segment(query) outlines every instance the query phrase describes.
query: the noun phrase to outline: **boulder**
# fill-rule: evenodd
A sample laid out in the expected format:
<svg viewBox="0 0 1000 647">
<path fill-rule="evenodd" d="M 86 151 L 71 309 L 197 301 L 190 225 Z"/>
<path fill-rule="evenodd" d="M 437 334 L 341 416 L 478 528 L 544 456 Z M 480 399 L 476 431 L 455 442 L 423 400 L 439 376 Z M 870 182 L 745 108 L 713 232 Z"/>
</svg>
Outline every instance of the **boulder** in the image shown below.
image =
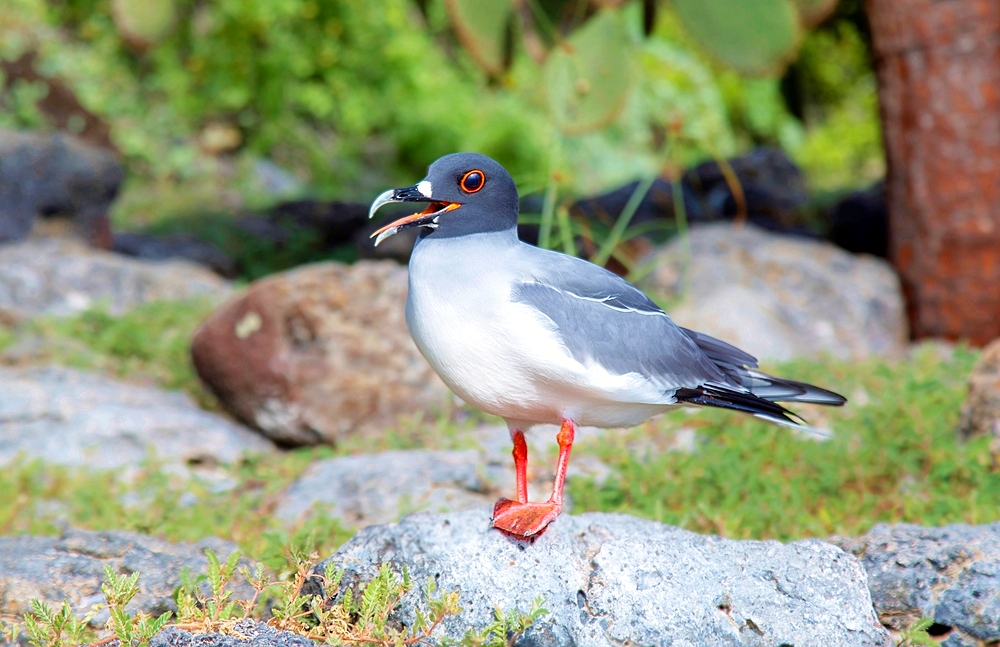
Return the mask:
<svg viewBox="0 0 1000 647">
<path fill-rule="evenodd" d="M 175 544 L 135 533 L 118 531 L 102 532 L 67 530 L 61 537 L 0 537 L 0 617 L 20 618 L 31 609 L 29 600 L 38 599 L 59 606 L 65 599 L 81 615 L 90 610 L 91 605 L 105 602 L 100 587 L 105 580 L 104 567 L 109 564 L 117 574 L 140 573 L 139 592 L 126 609 L 131 613 L 141 611 L 156 615 L 175 610 L 174 591 L 181 583 L 181 575 L 184 568 L 194 575 L 204 572 L 207 562 L 204 552 L 212 549 L 223 561 L 237 546 L 212 537 L 193 544 Z M 234 578 L 232 587 L 238 599 L 250 599 L 254 590 L 239 576 Z M 109 617 L 106 610 L 95 618 L 94 624 L 102 625 Z"/>
<path fill-rule="evenodd" d="M 922 617 L 933 618 L 932 632 L 945 647 L 978 647 L 1000 643 L 1000 522 L 985 526 L 951 525 L 938 528 L 926 528 L 909 524 L 890 525 L 878 524 L 867 535 L 857 538 L 832 537 L 831 541 L 857 556 L 868 573 L 868 583 L 875 609 L 882 623 L 894 629 L 904 629 Z"/>
<path fill-rule="evenodd" d="M 501 496 L 512 497 L 515 491 L 515 475 L 511 453 L 512 447 L 507 426 L 481 426 L 460 435 L 463 444 L 476 445 L 474 450 L 408 450 L 340 457 L 314 462 L 284 494 L 274 514 L 289 522 L 299 521 L 313 514 L 322 514 L 338 519 L 347 526 L 358 528 L 397 521 L 404 514 L 420 511 L 446 512 L 491 505 Z M 557 425 L 539 425 L 527 433 L 530 456 L 528 474 L 530 500 L 544 500 L 550 494 L 554 475 Z M 569 478 L 591 478 L 602 483 L 612 471 L 597 458 L 576 455 L 570 464 Z M 577 431 L 576 449 L 601 437 L 606 430 L 581 426 Z M 564 511 L 572 508 L 572 501 L 567 497 Z"/>
<path fill-rule="evenodd" d="M 345 436 L 382 431 L 401 415 L 410 415 L 445 405 L 449 392 L 421 355 L 409 335 L 404 318 L 408 273 L 393 262 L 361 262 L 350 266 L 334 263 L 315 264 L 259 280 L 216 310 L 195 333 L 191 350 L 197 373 L 229 412 L 274 440 L 287 446 L 332 443 Z"/>
<path fill-rule="evenodd" d="M 560 517 L 533 543 L 512 540 L 489 527 L 489 508 L 440 515 L 424 513 L 407 516 L 399 524 L 366 527 L 329 559 L 346 573 L 338 589 L 324 592 L 335 599 L 347 588 L 372 579 L 383 561 L 407 569 L 415 584 L 434 580 L 439 591 L 460 590 L 463 612 L 442 622 L 436 637 L 458 639 L 468 627 L 479 629 L 494 619 L 494 609 L 527 611 L 538 595 L 550 613 L 528 630 L 517 644 L 589 647 L 617 645 L 760 645 L 831 646 L 893 645 L 889 634 L 879 623 L 872 608 L 865 572 L 856 558 L 827 543 L 813 539 L 784 544 L 773 541 L 739 541 L 702 535 L 629 516 L 597 513 Z M 393 619 L 412 624 L 422 586 L 404 596 Z"/>
<path fill-rule="evenodd" d="M 723 339 L 764 360 L 778 360 L 829 355 L 840 359 L 858 359 L 874 355 L 891 358 L 901 357 L 906 351 L 908 338 L 904 302 L 898 278 L 887 262 L 870 256 L 856 256 L 827 243 L 768 233 L 751 225 L 711 224 L 692 228 L 686 240 L 674 240 L 644 259 L 655 267 L 642 284 L 649 295 L 678 303 L 667 310 L 677 324 Z"/>
<path fill-rule="evenodd" d="M 208 270 L 186 261 L 144 262 L 89 247 L 71 239 L 39 238 L 12 245 L 0 245 L 0 309 L 22 318 L 46 315 L 67 316 L 95 306 L 105 306 L 112 314 L 120 314 L 142 303 L 157 300 L 177 300 L 199 298 L 220 300 L 232 292 L 229 283 Z"/>
<path fill-rule="evenodd" d="M 995 438 L 1000 444 L 1000 338 L 985 347 L 972 372 L 969 383 L 968 396 L 963 408 L 962 417 L 959 427 L 959 435 L 967 439 L 975 436 L 987 434 Z"/>
<path fill-rule="evenodd" d="M 0 370 L 0 466 L 20 454 L 58 464 L 112 469 L 137 467 L 151 452 L 165 462 L 200 465 L 236 462 L 245 453 L 259 453 L 272 450 L 273 446 L 257 434 L 217 415 L 199 409 L 186 394 L 120 383 L 104 377 L 63 368 L 35 368 Z"/>
<path fill-rule="evenodd" d="M 0 243 L 20 241 L 30 232 L 37 216 L 66 215 L 76 222 L 81 234 L 93 245 L 104 248 L 111 246 L 111 231 L 107 213 L 124 175 L 110 151 L 87 144 L 72 136 L 62 133 L 50 134 L 26 133 L 0 130 Z"/>
</svg>

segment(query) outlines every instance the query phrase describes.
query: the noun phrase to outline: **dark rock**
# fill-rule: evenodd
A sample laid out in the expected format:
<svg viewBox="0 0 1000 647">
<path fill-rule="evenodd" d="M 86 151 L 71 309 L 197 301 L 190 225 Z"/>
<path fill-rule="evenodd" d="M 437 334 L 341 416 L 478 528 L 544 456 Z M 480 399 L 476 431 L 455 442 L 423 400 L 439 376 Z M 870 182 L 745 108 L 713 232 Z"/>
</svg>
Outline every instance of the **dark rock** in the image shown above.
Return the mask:
<svg viewBox="0 0 1000 647">
<path fill-rule="evenodd" d="M 245 453 L 262 453 L 273 450 L 273 446 L 257 434 L 218 415 L 202 410 L 185 394 L 118 382 L 105 377 L 59 367 L 40 368 L 33 367 L 24 369 L 0 369 L 0 466 L 19 454 L 57 464 L 123 470 L 138 467 L 151 452 L 167 463 L 208 466 L 239 461 Z"/>
<path fill-rule="evenodd" d="M 592 513 L 561 516 L 533 543 L 512 540 L 489 527 L 490 509 L 480 509 L 441 515 L 421 513 L 406 517 L 396 525 L 366 527 L 329 559 L 346 573 L 338 590 L 325 592 L 334 598 L 343 590 L 371 580 L 384 561 L 399 569 L 405 567 L 416 584 L 434 578 L 439 591 L 460 590 L 463 613 L 444 621 L 435 637 L 459 639 L 468 628 L 480 629 L 494 618 L 495 609 L 528 611 L 534 598 L 541 596 L 549 613 L 535 632 L 524 635 L 525 644 L 588 645 L 700 645 L 891 646 L 891 638 L 875 617 L 861 564 L 854 557 L 823 541 L 805 540 L 783 545 L 773 541 L 738 541 L 703 535 L 622 515 Z M 395 618 L 408 626 L 422 595 L 419 586 L 402 598 Z"/>
<path fill-rule="evenodd" d="M 769 229 L 791 227 L 800 221 L 800 211 L 808 199 L 802 172 L 779 148 L 757 148 L 744 155 L 727 160 L 743 194 L 749 221 Z M 683 180 L 700 199 L 702 207 L 701 211 L 705 220 L 732 219 L 739 213 L 739 204 L 722 166 L 713 160 L 701 164 L 685 172 Z"/>
<path fill-rule="evenodd" d="M 1000 338 L 985 347 L 976 363 L 969 380 L 968 396 L 963 408 L 962 417 L 959 427 L 959 435 L 965 439 L 981 435 L 993 436 L 995 444 L 1000 444 Z"/>
<path fill-rule="evenodd" d="M 269 219 L 279 225 L 286 222 L 298 227 L 314 231 L 322 244 L 330 248 L 352 242 L 357 232 L 368 224 L 368 205 L 359 203 L 336 202 L 312 200 L 299 200 L 279 204 L 270 211 Z"/>
<path fill-rule="evenodd" d="M 213 537 L 194 544 L 175 544 L 135 533 L 118 531 L 102 532 L 68 530 L 60 537 L 0 537 L 0 615 L 20 618 L 30 610 L 30 599 L 38 599 L 57 606 L 66 599 L 81 616 L 95 603 L 102 602 L 101 585 L 105 579 L 104 567 L 109 564 L 117 574 L 140 573 L 139 593 L 126 608 L 131 614 L 140 611 L 155 615 L 176 610 L 173 593 L 181 583 L 181 574 L 184 569 L 195 575 L 204 572 L 207 563 L 204 553 L 209 548 L 224 560 L 237 546 Z M 250 599 L 254 590 L 238 575 L 232 587 L 238 599 Z M 106 613 L 95 618 L 94 624 L 100 625 L 108 619 Z"/>
<path fill-rule="evenodd" d="M 868 190 L 851 193 L 830 207 L 828 214 L 829 226 L 828 239 L 845 250 L 855 253 L 866 253 L 884 258 L 888 257 L 888 213 L 885 199 L 883 182 L 878 182 Z"/>
<path fill-rule="evenodd" d="M 147 260 L 163 260 L 181 258 L 206 266 L 222 276 L 231 278 L 238 274 L 236 263 L 217 247 L 190 234 L 173 234 L 162 236 L 135 232 L 115 233 L 112 251 L 122 254 Z"/>
<path fill-rule="evenodd" d="M 149 647 L 314 647 L 319 644 L 302 636 L 275 629 L 263 623 L 248 619 L 240 622 L 232 629 L 233 635 L 224 635 L 217 633 L 194 634 L 178 628 L 168 628 L 156 635 L 149 643 Z"/>
<path fill-rule="evenodd" d="M 107 212 L 118 191 L 123 175 L 113 156 L 107 151 L 84 143 L 71 136 L 61 133 L 47 135 L 0 130 L 0 243 L 22 240 L 31 230 L 36 217 L 65 216 L 73 219 L 82 235 L 93 245 L 103 248 L 111 247 L 112 237 Z"/>
<path fill-rule="evenodd" d="M 448 390 L 417 350 L 406 328 L 403 309 L 407 287 L 407 271 L 393 263 L 362 261 L 350 266 L 334 263 L 315 264 L 259 280 L 215 311 L 194 335 L 191 354 L 199 376 L 233 415 L 280 443 L 290 445 L 329 443 L 352 434 L 381 432 L 402 414 L 411 415 L 446 403 Z"/>
<path fill-rule="evenodd" d="M 868 575 L 868 583 L 875 609 L 882 623 L 893 629 L 904 629 L 923 616 L 933 618 L 935 634 L 948 636 L 946 644 L 957 646 L 993 644 L 1000 640 L 1000 522 L 985 526 L 951 525 L 939 528 L 928 528 L 907 524 L 875 526 L 867 535 L 857 538 L 834 537 L 829 540 L 859 557 Z"/>
</svg>

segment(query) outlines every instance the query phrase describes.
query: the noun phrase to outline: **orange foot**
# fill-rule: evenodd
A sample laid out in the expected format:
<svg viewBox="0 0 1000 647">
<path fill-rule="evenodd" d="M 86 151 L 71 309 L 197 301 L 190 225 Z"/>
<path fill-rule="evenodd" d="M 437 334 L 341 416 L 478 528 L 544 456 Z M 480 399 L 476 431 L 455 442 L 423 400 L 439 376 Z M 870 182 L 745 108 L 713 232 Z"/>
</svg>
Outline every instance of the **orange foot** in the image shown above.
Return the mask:
<svg viewBox="0 0 1000 647">
<path fill-rule="evenodd" d="M 522 503 L 503 498 L 495 503 L 492 522 L 493 527 L 515 538 L 526 539 L 540 535 L 552 521 L 556 519 L 561 510 L 561 505 L 551 501 L 535 503 L 530 502 Z"/>
</svg>

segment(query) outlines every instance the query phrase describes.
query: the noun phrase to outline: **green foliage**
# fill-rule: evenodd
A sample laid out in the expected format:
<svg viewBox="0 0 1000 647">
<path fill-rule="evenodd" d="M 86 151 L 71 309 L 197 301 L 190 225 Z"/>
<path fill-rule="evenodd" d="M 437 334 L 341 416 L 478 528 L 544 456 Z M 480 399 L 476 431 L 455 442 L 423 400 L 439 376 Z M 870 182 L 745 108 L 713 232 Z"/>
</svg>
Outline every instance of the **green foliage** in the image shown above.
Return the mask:
<svg viewBox="0 0 1000 647">
<path fill-rule="evenodd" d="M 480 631 L 476 632 L 470 631 L 464 638 L 461 644 L 478 647 L 508 647 L 514 644 L 520 636 L 534 623 L 549 613 L 544 607 L 544 599 L 540 596 L 534 599 L 528 613 L 523 613 L 516 609 L 505 612 L 499 608 L 494 609 L 495 620 Z M 442 647 L 446 647 L 448 643 L 442 643 Z"/>
<path fill-rule="evenodd" d="M 489 74 L 496 76 L 502 72 L 505 64 L 505 42 L 513 5 L 512 0 L 499 0 L 484 3 L 479 0 L 444 0 L 448 15 L 459 39 L 472 58 Z"/>
<path fill-rule="evenodd" d="M 930 348 L 896 365 L 877 361 L 852 364 L 802 361 L 780 367 L 780 375 L 826 386 L 847 395 L 850 403 L 839 409 L 796 407 L 811 423 L 833 430 L 834 438 L 821 443 L 749 418 L 723 412 L 700 411 L 697 416 L 674 413 L 592 451 L 620 474 L 602 485 L 571 479 L 570 493 L 579 508 L 629 513 L 702 532 L 741 538 L 774 538 L 785 540 L 834 534 L 859 535 L 878 522 L 910 522 L 934 526 L 957 522 L 986 523 L 998 519 L 995 502 L 1000 495 L 1000 476 L 985 437 L 962 444 L 954 434 L 975 354 L 960 349 L 949 359 L 940 359 Z M 699 442 L 692 452 L 660 450 L 680 427 L 694 431 Z"/>
<path fill-rule="evenodd" d="M 78 618 L 67 601 L 63 601 L 61 606 L 57 611 L 43 601 L 32 599 L 31 604 L 32 611 L 26 614 L 24 618 L 25 629 L 30 643 L 33 647 L 75 647 L 85 641 L 92 632 L 88 630 L 87 624 L 93 616 L 93 612 L 82 618 Z M 15 625 L 9 625 L 6 634 L 9 643 L 15 644 L 19 628 Z"/>
<path fill-rule="evenodd" d="M 191 363 L 189 347 L 194 331 L 213 309 L 213 304 L 205 299 L 184 302 L 152 302 L 140 305 L 121 316 L 117 317 L 98 307 L 67 318 L 43 317 L 25 324 L 19 334 L 39 337 L 43 342 L 40 359 L 82 368 L 98 369 L 119 377 L 152 381 L 166 388 L 186 391 L 207 406 L 215 402 L 201 385 Z M 5 333 L 0 332 L 0 348 L 4 342 Z"/>
<path fill-rule="evenodd" d="M 604 10 L 590 20 L 551 52 L 545 67 L 544 79 L 550 108 L 555 124 L 568 134 L 578 134 L 599 129 L 611 122 L 622 112 L 633 84 L 634 49 L 631 37 L 619 11 Z"/>
<path fill-rule="evenodd" d="M 900 633 L 900 641 L 897 647 L 912 647 L 916 645 L 921 645 L 930 647 L 940 644 L 940 641 L 929 635 L 928 630 L 934 623 L 932 618 L 925 617 L 918 620 L 909 627 Z"/>
<path fill-rule="evenodd" d="M 756 75 L 771 74 L 782 69 L 792 58 L 800 38 L 799 16 L 791 0 L 757 0 L 750 2 L 739 0 L 673 0 L 672 6 L 693 37 L 714 56 L 741 73 Z"/>
<path fill-rule="evenodd" d="M 219 0 L 209 3 L 175 0 L 175 23 L 156 45 L 142 51 L 130 46 L 116 21 L 115 4 L 110 0 L 75 0 L 47 5 L 43 0 L 20 0 L 0 10 L 0 57 L 12 58 L 29 49 L 38 49 L 43 69 L 69 83 L 87 108 L 111 123 L 113 139 L 125 154 L 132 171 L 151 177 L 194 177 L 215 171 L 207 134 L 218 125 L 235 131 L 243 154 L 268 156 L 319 186 L 346 196 L 359 196 L 400 176 L 413 177 L 437 156 L 456 150 L 478 149 L 495 156 L 517 172 L 538 168 L 543 153 L 532 141 L 509 136 L 534 130 L 532 112 L 478 86 L 476 79 L 449 62 L 420 23 L 410 0 L 358 3 L 329 0 Z"/>
<path fill-rule="evenodd" d="M 111 565 L 105 565 L 105 582 L 101 588 L 111 617 L 106 628 L 113 632 L 122 647 L 147 647 L 150 639 L 164 627 L 173 614 L 168 611 L 155 618 L 143 612 L 131 615 L 124 609 L 139 591 L 138 582 L 141 573 L 135 572 L 129 575 L 117 575 Z"/>
</svg>

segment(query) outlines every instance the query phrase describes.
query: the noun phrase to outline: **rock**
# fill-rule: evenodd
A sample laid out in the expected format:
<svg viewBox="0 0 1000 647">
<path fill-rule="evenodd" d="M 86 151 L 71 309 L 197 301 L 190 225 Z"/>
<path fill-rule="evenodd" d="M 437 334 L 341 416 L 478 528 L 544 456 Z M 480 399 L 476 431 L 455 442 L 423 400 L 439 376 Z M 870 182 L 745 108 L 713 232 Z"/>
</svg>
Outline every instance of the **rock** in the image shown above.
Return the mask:
<svg viewBox="0 0 1000 647">
<path fill-rule="evenodd" d="M 884 191 L 884 182 L 880 181 L 867 190 L 852 192 L 830 207 L 828 214 L 829 224 L 828 238 L 831 242 L 852 253 L 867 253 L 883 258 L 888 258 L 888 213 Z"/>
<path fill-rule="evenodd" d="M 738 202 L 729 181 L 735 179 L 743 195 L 747 219 L 751 222 L 767 229 L 785 230 L 801 223 L 801 211 L 808 199 L 803 172 L 778 148 L 761 147 L 741 156 L 730 158 L 727 162 L 734 178 L 726 178 L 728 170 L 713 159 L 684 172 L 683 181 L 699 199 L 702 208 L 693 212 L 695 218 L 689 218 L 689 222 L 733 219 L 739 212 Z"/>
<path fill-rule="evenodd" d="M 657 267 L 642 283 L 649 293 L 667 299 L 687 298 L 668 312 L 679 325 L 707 333 L 737 346 L 762 359 L 775 360 L 830 355 L 841 359 L 858 359 L 874 355 L 892 358 L 902 357 L 907 347 L 907 322 L 898 278 L 887 262 L 868 256 L 854 256 L 830 244 L 768 233 L 752 226 L 737 227 L 721 223 L 691 228 L 687 241 L 674 240 L 645 259 Z M 688 267 L 687 244 L 692 252 Z"/>
<path fill-rule="evenodd" d="M 258 188 L 271 196 L 287 197 L 287 196 L 301 193 L 305 188 L 302 182 L 292 173 L 279 166 L 269 159 L 264 158 L 256 161 L 252 167 L 252 174 Z"/>
<path fill-rule="evenodd" d="M 350 435 L 378 432 L 395 423 L 399 415 L 425 412 L 448 402 L 449 392 L 415 347 L 403 319 L 408 277 L 405 269 L 391 262 L 362 262 L 349 266 L 333 263 L 316 264 L 262 279 L 217 309 L 196 332 L 192 344 L 192 358 L 199 375 L 230 413 L 280 443 L 293 446 L 332 442 Z"/>
<path fill-rule="evenodd" d="M 228 256 L 217 247 L 190 234 L 172 234 L 161 236 L 137 232 L 115 233 L 112 251 L 122 254 L 146 260 L 160 261 L 171 259 L 185 259 L 206 267 L 224 277 L 233 278 L 238 272 L 235 261 Z"/>
<path fill-rule="evenodd" d="M 856 558 L 823 541 L 806 540 L 784 545 L 774 541 L 738 541 L 703 535 L 623 515 L 593 513 L 561 517 L 533 544 L 512 540 L 488 528 L 489 508 L 442 515 L 420 513 L 406 517 L 398 524 L 364 528 L 329 560 L 346 571 L 339 590 L 325 592 L 332 596 L 372 579 L 383 561 L 399 569 L 405 566 L 415 584 L 434 579 L 439 591 L 460 590 L 463 613 L 442 623 L 437 637 L 460 638 L 467 627 L 481 628 L 494 618 L 494 609 L 527 611 L 536 596 L 541 596 L 549 613 L 521 644 L 588 647 L 619 645 L 701 645 L 890 646 L 893 642 L 874 614 L 864 572 Z M 415 605 L 422 595 L 419 586 L 402 598 L 396 618 L 406 624 L 413 622 Z"/>
<path fill-rule="evenodd" d="M 882 623 L 894 629 L 904 629 L 923 616 L 933 618 L 938 639 L 946 638 L 943 646 L 956 647 L 996 644 L 1000 639 L 1000 522 L 985 526 L 951 525 L 939 528 L 925 528 L 911 524 L 877 525 L 867 535 L 857 538 L 830 538 L 833 542 L 860 558 L 868 576 L 868 583 L 875 609 Z"/>
<path fill-rule="evenodd" d="M 186 261 L 143 262 L 112 253 L 90 248 L 76 241 L 52 238 L 33 239 L 17 244 L 0 246 L 0 309 L 27 318 L 43 314 L 66 316 L 97 306 L 106 306 L 111 313 L 120 314 L 142 303 L 157 300 L 177 300 L 197 298 L 220 300 L 232 292 L 229 283 L 207 270 Z"/>
<path fill-rule="evenodd" d="M 160 460 L 174 463 L 206 465 L 237 462 L 244 453 L 262 453 L 274 448 L 257 434 L 219 416 L 199 409 L 187 395 L 116 382 L 105 377 L 63 368 L 53 368 L 0 369 L 0 465 L 8 462 L 21 452 L 51 463 L 99 468 L 130 468 L 138 466 L 152 450 Z"/>
<path fill-rule="evenodd" d="M 37 216 L 65 215 L 74 219 L 85 238 L 97 247 L 108 248 L 111 244 L 111 232 L 107 212 L 118 191 L 124 174 L 109 151 L 85 143 L 65 133 L 48 134 L 26 133 L 0 130 L 0 243 L 19 241 L 28 235 Z"/>
<path fill-rule="evenodd" d="M 250 619 L 246 619 L 236 624 L 232 629 L 232 635 L 225 635 L 217 633 L 193 634 L 179 628 L 168 628 L 156 635 L 149 643 L 149 647 L 313 647 L 318 644 L 302 636 L 288 632 L 276 630 L 268 625 Z"/>
<path fill-rule="evenodd" d="M 515 475 L 511 453 L 512 446 L 506 426 L 488 426 L 473 430 L 469 435 L 478 448 L 460 451 L 436 450 L 405 450 L 334 458 L 313 463 L 286 492 L 274 514 L 289 522 L 300 521 L 311 514 L 320 513 L 338 519 L 347 526 L 357 528 L 397 521 L 402 515 L 418 511 L 446 512 L 493 505 L 500 496 L 512 497 L 515 491 Z M 555 463 L 552 457 L 558 426 L 543 425 L 529 430 L 529 497 L 533 500 L 545 500 L 551 491 Z M 592 478 L 601 483 L 610 475 L 611 469 L 594 457 L 577 456 L 570 463 L 569 478 Z M 577 448 L 602 436 L 604 430 L 591 427 L 577 428 Z M 564 510 L 571 510 L 572 502 L 567 498 Z"/>
<path fill-rule="evenodd" d="M 968 397 L 963 408 L 962 417 L 959 427 L 959 435 L 966 439 L 987 433 L 1000 442 L 1000 338 L 985 347 L 970 376 Z"/>
<path fill-rule="evenodd" d="M 131 532 L 98 532 L 68 530 L 60 537 L 0 537 L 0 616 L 20 618 L 30 610 L 30 600 L 35 598 L 56 606 L 66 599 L 81 616 L 93 605 L 104 601 L 100 588 L 105 579 L 104 567 L 109 564 L 119 575 L 140 572 L 139 593 L 126 608 L 131 614 L 140 611 L 156 615 L 175 610 L 174 591 L 181 583 L 181 573 L 185 569 L 195 575 L 202 573 L 206 566 L 205 550 L 212 549 L 223 561 L 237 547 L 233 544 L 211 537 L 194 544 L 176 544 Z M 254 593 L 242 577 L 236 577 L 232 587 L 237 598 L 249 599 Z M 94 623 L 101 626 L 107 619 L 107 611 L 96 617 Z"/>
</svg>

